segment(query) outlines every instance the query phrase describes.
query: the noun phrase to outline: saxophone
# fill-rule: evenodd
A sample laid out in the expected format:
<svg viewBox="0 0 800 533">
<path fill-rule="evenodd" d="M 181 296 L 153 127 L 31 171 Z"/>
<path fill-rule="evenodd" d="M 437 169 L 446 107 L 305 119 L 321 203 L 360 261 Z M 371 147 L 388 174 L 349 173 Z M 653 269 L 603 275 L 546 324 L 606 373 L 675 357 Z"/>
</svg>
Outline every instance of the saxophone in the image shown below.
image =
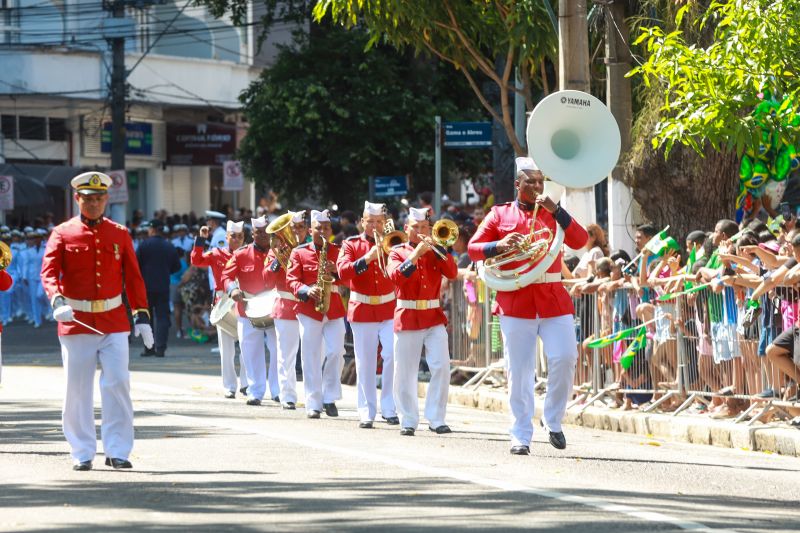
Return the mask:
<svg viewBox="0 0 800 533">
<path fill-rule="evenodd" d="M 318 269 L 318 276 L 316 285 L 322 289 L 322 296 L 319 301 L 315 304 L 315 310 L 320 313 L 326 314 L 329 308 L 331 295 L 334 279 L 327 271 L 327 254 L 328 240 L 323 238 L 322 248 L 319 256 Z"/>
</svg>

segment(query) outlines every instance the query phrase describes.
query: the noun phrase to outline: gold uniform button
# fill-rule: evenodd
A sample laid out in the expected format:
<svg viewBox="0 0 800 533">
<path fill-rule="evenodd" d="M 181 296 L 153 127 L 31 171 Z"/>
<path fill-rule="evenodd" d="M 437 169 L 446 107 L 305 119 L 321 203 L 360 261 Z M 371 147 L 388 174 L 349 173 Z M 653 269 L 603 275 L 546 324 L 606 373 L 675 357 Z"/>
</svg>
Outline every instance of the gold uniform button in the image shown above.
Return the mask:
<svg viewBox="0 0 800 533">
<path fill-rule="evenodd" d="M 100 272 L 98 272 L 95 274 L 99 277 L 101 275 Z"/>
<path fill-rule="evenodd" d="M 96 243 L 100 243 L 100 240 L 98 239 L 96 239 Z"/>
<path fill-rule="evenodd" d="M 96 283 L 96 287 L 99 288 L 102 286 L 98 283 L 97 285 Z"/>
<path fill-rule="evenodd" d="M 97 265 L 101 265 L 101 261 L 98 260 L 97 263 Z"/>
</svg>

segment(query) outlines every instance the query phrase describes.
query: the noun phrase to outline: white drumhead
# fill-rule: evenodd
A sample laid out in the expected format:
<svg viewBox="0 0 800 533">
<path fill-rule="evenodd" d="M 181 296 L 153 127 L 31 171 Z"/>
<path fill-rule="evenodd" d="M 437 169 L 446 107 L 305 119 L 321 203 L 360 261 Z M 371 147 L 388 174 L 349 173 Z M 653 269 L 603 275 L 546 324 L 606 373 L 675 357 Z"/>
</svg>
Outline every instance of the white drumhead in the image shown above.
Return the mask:
<svg viewBox="0 0 800 533">
<path fill-rule="evenodd" d="M 245 310 L 245 316 L 253 318 L 263 318 L 271 315 L 277 295 L 277 291 L 272 290 L 268 291 L 265 291 L 247 299 Z"/>
</svg>

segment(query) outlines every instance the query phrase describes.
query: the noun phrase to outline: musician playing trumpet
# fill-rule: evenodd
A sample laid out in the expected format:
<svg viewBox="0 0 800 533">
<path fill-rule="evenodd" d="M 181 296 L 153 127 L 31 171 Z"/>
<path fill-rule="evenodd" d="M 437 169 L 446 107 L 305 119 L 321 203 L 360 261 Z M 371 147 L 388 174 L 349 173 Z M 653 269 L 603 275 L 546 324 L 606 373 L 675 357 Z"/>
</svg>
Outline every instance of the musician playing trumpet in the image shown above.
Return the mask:
<svg viewBox="0 0 800 533">
<path fill-rule="evenodd" d="M 359 427 L 366 429 L 372 428 L 377 412 L 376 376 L 378 346 L 380 342 L 383 363 L 382 372 L 380 409 L 383 418 L 390 426 L 399 424 L 393 396 L 394 361 L 393 356 L 393 321 L 395 302 L 394 284 L 381 269 L 381 260 L 384 253 L 382 242 L 385 233 L 386 217 L 384 204 L 366 202 L 361 221 L 364 233 L 344 240 L 337 264 L 337 269 L 340 279 L 349 284 L 350 290 L 347 318 L 352 328 L 356 367 L 357 407 L 360 420 Z"/>
<path fill-rule="evenodd" d="M 214 281 L 214 304 L 218 305 L 224 294 L 222 276 L 223 269 L 232 256 L 234 252 L 244 244 L 243 221 L 235 222 L 228 220 L 226 227 L 226 235 L 227 247 L 209 247 L 210 230 L 208 226 L 201 227 L 194 243 L 190 256 L 191 265 L 198 267 L 210 268 Z M 217 336 L 220 353 L 222 379 L 226 398 L 234 399 L 237 388 L 237 375 L 235 365 L 235 344 L 238 339 L 229 334 L 221 327 L 217 325 Z M 247 387 L 247 380 L 246 367 L 243 362 L 243 358 L 240 358 L 240 390 L 244 392 Z"/>
<path fill-rule="evenodd" d="M 561 283 L 561 251 L 557 249 L 557 256 L 545 273 L 531 283 L 513 290 L 497 292 L 494 312 L 500 314 L 500 326 L 508 359 L 509 389 L 512 424 L 510 430 L 512 455 L 529 455 L 533 430 L 535 370 L 537 357 L 537 337 L 541 337 L 547 360 L 548 380 L 542 424 L 549 433 L 549 441 L 557 450 L 567 447 L 561 424 L 572 389 L 573 376 L 578 355 L 571 298 Z M 574 249 L 581 249 L 588 240 L 588 232 L 560 206 L 544 194 L 544 176 L 530 157 L 516 158 L 515 201 L 494 206 L 469 242 L 468 251 L 472 261 L 481 261 L 517 249 L 525 243 L 532 231 L 546 228 L 551 235 L 556 233 L 558 223 L 564 231 L 564 243 Z M 507 268 L 519 267 L 519 263 L 512 263 Z"/>
<path fill-rule="evenodd" d="M 277 374 L 277 360 L 276 335 L 274 326 L 264 329 L 254 326 L 246 314 L 246 298 L 252 298 L 258 294 L 263 294 L 268 288 L 264 273 L 270 239 L 266 231 L 267 221 L 264 215 L 258 218 L 251 218 L 254 242 L 235 251 L 223 270 L 221 281 L 228 296 L 237 302 L 237 310 L 238 318 L 237 329 L 242 357 L 245 364 L 247 379 L 247 405 L 259 406 L 267 392 L 267 377 L 265 341 L 270 354 L 269 383 L 270 394 L 273 401 L 280 401 Z"/>
<path fill-rule="evenodd" d="M 342 396 L 341 377 L 343 364 L 345 329 L 344 318 L 345 312 L 342 300 L 335 287 L 338 283 L 335 264 L 339 254 L 339 247 L 329 241 L 332 232 L 328 209 L 321 211 L 311 210 L 311 230 L 312 242 L 297 247 L 292 251 L 286 280 L 292 292 L 299 300 L 295 306 L 300 332 L 306 413 L 308 418 L 318 419 L 323 409 L 329 417 L 339 416 L 335 402 Z"/>
</svg>

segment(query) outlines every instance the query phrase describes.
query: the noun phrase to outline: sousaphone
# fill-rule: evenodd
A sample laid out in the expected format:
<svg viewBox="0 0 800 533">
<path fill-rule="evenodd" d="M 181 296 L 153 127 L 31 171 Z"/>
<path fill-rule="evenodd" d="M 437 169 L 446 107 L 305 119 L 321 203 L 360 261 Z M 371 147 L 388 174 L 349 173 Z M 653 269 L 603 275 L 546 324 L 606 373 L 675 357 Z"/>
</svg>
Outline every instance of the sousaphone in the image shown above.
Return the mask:
<svg viewBox="0 0 800 533">
<path fill-rule="evenodd" d="M 529 155 L 545 176 L 560 185 L 571 188 L 582 188 L 594 186 L 611 173 L 619 158 L 621 147 L 621 139 L 618 124 L 609 109 L 598 99 L 589 94 L 574 90 L 557 91 L 542 99 L 530 115 L 526 132 Z M 532 225 L 530 233 L 521 245 L 503 254 L 487 259 L 479 269 L 479 275 L 490 288 L 500 291 L 513 291 L 533 283 L 547 271 L 558 256 L 564 241 L 564 230 L 557 223 L 554 235 L 548 228 L 537 230 Z"/>
</svg>

